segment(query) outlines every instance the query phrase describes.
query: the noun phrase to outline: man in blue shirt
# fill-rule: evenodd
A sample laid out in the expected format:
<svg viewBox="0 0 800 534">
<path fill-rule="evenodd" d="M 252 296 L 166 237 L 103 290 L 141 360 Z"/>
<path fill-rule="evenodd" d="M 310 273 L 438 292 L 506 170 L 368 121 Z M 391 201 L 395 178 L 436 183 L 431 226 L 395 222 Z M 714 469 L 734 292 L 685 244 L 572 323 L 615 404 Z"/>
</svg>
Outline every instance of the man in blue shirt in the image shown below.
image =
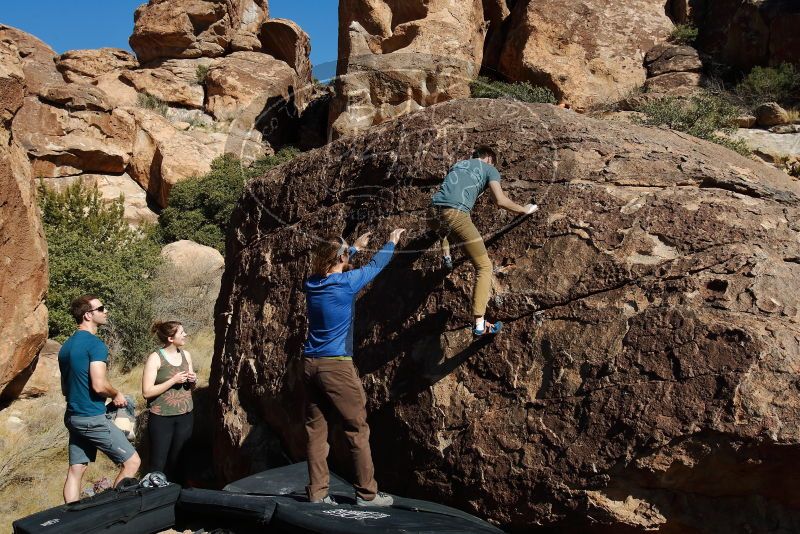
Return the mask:
<svg viewBox="0 0 800 534">
<path fill-rule="evenodd" d="M 107 376 L 108 348 L 96 335 L 98 327 L 107 323 L 108 311 L 98 298 L 91 295 L 85 295 L 75 299 L 70 306 L 70 310 L 79 328 L 61 347 L 58 358 L 61 375 L 62 391 L 67 401 L 64 423 L 69 431 L 69 467 L 63 491 L 65 503 L 79 500 L 82 479 L 89 462 L 95 461 L 98 448 L 104 453 L 121 468 L 114 485 L 124 478 L 135 476 L 141 462 L 139 456 L 124 434 L 106 416 L 105 398 L 110 398 L 117 407 L 127 406 L 126 398 L 109 383 Z"/>
<path fill-rule="evenodd" d="M 327 442 L 328 430 L 327 418 L 335 413 L 339 414 L 353 457 L 355 476 L 356 503 L 360 506 L 391 506 L 394 498 L 377 490 L 369 441 L 369 427 L 367 423 L 366 398 L 360 379 L 352 362 L 353 344 L 354 304 L 359 292 L 374 279 L 389 262 L 404 229 L 396 229 L 391 232 L 388 242 L 374 256 L 368 264 L 358 269 L 351 269 L 349 263 L 351 256 L 368 244 L 370 233 L 362 234 L 350 248 L 344 239 L 325 240 L 314 250 L 312 260 L 312 274 L 304 284 L 307 302 L 308 333 L 304 348 L 305 425 L 308 438 L 307 453 L 309 474 L 308 497 L 311 502 L 334 504 L 329 494 L 329 473 L 327 463 L 328 446 Z"/>
<path fill-rule="evenodd" d="M 477 199 L 488 187 L 492 193 L 497 206 L 513 213 L 528 215 L 535 212 L 539 208 L 534 204 L 520 205 L 510 200 L 504 193 L 500 185 L 501 177 L 494 165 L 497 160 L 496 154 L 490 147 L 482 146 L 476 149 L 472 159 L 459 161 L 451 167 L 442 184 L 432 198 L 434 212 L 430 222 L 433 228 L 441 238 L 444 264 L 449 270 L 453 267 L 450 251 L 449 237 L 455 237 L 458 246 L 463 246 L 477 271 L 473 297 L 472 309 L 475 323 L 473 333 L 477 335 L 498 333 L 502 327 L 502 322 L 487 323 L 484 318 L 491 288 L 492 266 L 482 236 L 471 220 L 470 214 Z"/>
</svg>

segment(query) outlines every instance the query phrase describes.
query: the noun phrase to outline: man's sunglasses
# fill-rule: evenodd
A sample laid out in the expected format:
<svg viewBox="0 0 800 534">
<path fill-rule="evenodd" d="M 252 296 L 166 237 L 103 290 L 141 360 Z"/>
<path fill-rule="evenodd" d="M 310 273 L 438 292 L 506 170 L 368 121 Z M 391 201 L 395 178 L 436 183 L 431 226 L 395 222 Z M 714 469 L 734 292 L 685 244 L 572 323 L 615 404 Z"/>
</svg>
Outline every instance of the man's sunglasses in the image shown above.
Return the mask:
<svg viewBox="0 0 800 534">
<path fill-rule="evenodd" d="M 96 311 L 105 312 L 106 310 L 104 305 L 102 305 L 98 307 L 90 310 L 89 310 L 88 314 L 89 313 Z"/>
</svg>

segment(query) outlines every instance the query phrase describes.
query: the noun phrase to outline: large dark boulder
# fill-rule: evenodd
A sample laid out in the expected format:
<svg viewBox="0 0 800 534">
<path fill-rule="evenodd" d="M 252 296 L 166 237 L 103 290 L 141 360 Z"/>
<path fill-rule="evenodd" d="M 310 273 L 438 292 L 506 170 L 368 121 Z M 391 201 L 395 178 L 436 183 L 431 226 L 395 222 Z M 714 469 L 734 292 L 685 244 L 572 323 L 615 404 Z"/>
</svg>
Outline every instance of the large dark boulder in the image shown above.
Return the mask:
<svg viewBox="0 0 800 534">
<path fill-rule="evenodd" d="M 541 525 L 582 532 L 637 532 L 660 527 L 662 532 L 788 532 L 800 525 L 800 502 L 792 474 L 800 457 L 798 377 L 800 248 L 798 226 L 800 186 L 788 176 L 720 147 L 680 133 L 596 120 L 548 105 L 469 99 L 440 104 L 310 152 L 250 183 L 233 214 L 221 293 L 216 307 L 217 335 L 211 382 L 215 393 L 215 455 L 219 474 L 228 481 L 274 462 L 278 443 L 294 461 L 304 457 L 304 442 L 300 368 L 306 323 L 302 282 L 309 265 L 308 252 L 321 234 L 334 229 L 349 237 L 373 229 L 377 247 L 395 225 L 411 229 L 392 265 L 358 299 L 355 360 L 367 393 L 377 477 L 382 489 L 457 506 L 519 532 Z M 536 197 L 542 210 L 523 221 L 497 209 L 483 196 L 473 216 L 484 235 L 496 270 L 489 317 L 507 323 L 501 336 L 475 341 L 467 329 L 473 269 L 458 251 L 454 273 L 444 272 L 426 231 L 425 210 L 447 167 L 483 142 L 499 149 L 505 190 L 520 203 Z M 347 452 L 335 432 L 331 459 L 338 472 L 348 472 Z"/>
</svg>

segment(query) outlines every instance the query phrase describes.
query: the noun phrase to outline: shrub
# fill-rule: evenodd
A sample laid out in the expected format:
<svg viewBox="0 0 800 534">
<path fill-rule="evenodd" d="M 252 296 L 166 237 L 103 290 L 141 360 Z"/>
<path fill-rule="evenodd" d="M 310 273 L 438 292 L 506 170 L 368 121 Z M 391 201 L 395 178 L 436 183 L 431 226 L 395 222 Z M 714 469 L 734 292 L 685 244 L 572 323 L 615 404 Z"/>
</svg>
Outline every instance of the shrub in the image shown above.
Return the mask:
<svg viewBox="0 0 800 534">
<path fill-rule="evenodd" d="M 241 194 L 247 181 L 262 174 L 272 167 L 290 160 L 300 152 L 291 146 L 282 149 L 274 155 L 261 158 L 248 167 L 244 167 L 234 155 L 225 155 L 215 159 L 210 172 L 204 176 L 179 182 L 171 189 L 168 207 L 163 210 L 159 218 L 159 222 L 161 237 L 164 242 L 171 242 L 183 239 L 188 239 L 217 249 L 224 253 L 225 237 L 229 220 L 236 202 Z"/>
<path fill-rule="evenodd" d="M 202 85 L 205 81 L 209 71 L 209 66 L 205 65 L 198 65 L 195 72 L 196 76 L 196 80 L 198 84 Z"/>
<path fill-rule="evenodd" d="M 68 310 L 71 300 L 79 295 L 89 293 L 98 295 L 110 309 L 108 329 L 103 329 L 102 335 L 112 350 L 112 362 L 126 370 L 139 363 L 150 350 L 152 343 L 149 333 L 152 316 L 152 277 L 160 263 L 160 246 L 153 237 L 152 229 L 133 229 L 123 219 L 123 197 L 107 204 L 100 198 L 97 188 L 90 188 L 77 181 L 61 193 L 48 189 L 42 184 L 39 188 L 39 197 L 48 249 L 50 280 L 46 302 L 49 310 L 49 337 L 62 342 L 75 331 L 75 323 Z"/>
<path fill-rule="evenodd" d="M 168 107 L 166 103 L 155 96 L 148 93 L 139 93 L 137 97 L 137 105 L 142 108 L 154 110 L 155 111 L 163 116 L 167 115 Z"/>
<path fill-rule="evenodd" d="M 740 110 L 726 99 L 714 94 L 706 92 L 694 96 L 688 100 L 672 97 L 668 97 L 647 102 L 637 107 L 636 111 L 643 113 L 646 117 L 635 120 L 642 124 L 654 126 L 666 126 L 672 129 L 685 132 L 696 137 L 717 143 L 744 155 L 751 154 L 743 141 L 734 141 L 724 135 L 732 133 L 735 129 L 733 120 L 739 115 Z"/>
<path fill-rule="evenodd" d="M 750 105 L 757 105 L 767 102 L 774 102 L 783 103 L 788 102 L 796 88 L 800 90 L 800 73 L 791 63 L 784 63 L 777 67 L 754 67 L 746 77 L 736 86 L 735 93 Z"/>
<path fill-rule="evenodd" d="M 698 29 L 690 24 L 677 24 L 669 36 L 669 41 L 675 44 L 684 45 L 692 45 L 698 37 Z"/>
<path fill-rule="evenodd" d="M 471 94 L 472 98 L 504 98 L 526 102 L 535 103 L 545 103 L 556 104 L 556 99 L 552 91 L 545 87 L 534 86 L 527 82 L 508 83 L 500 81 L 492 80 L 483 76 L 481 76 L 470 84 Z"/>
</svg>

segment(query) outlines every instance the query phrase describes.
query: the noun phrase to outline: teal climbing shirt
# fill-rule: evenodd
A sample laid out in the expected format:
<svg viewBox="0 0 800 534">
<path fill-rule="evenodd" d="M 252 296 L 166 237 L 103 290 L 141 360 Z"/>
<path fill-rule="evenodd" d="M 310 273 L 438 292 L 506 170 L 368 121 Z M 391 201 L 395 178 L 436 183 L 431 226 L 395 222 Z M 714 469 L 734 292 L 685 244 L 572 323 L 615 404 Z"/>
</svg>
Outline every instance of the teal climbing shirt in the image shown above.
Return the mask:
<svg viewBox="0 0 800 534">
<path fill-rule="evenodd" d="M 477 199 L 484 191 L 490 181 L 501 182 L 501 175 L 494 166 L 478 159 L 470 159 L 457 162 L 451 167 L 442 184 L 431 200 L 434 205 L 452 208 L 468 213 L 472 210 Z"/>
</svg>

